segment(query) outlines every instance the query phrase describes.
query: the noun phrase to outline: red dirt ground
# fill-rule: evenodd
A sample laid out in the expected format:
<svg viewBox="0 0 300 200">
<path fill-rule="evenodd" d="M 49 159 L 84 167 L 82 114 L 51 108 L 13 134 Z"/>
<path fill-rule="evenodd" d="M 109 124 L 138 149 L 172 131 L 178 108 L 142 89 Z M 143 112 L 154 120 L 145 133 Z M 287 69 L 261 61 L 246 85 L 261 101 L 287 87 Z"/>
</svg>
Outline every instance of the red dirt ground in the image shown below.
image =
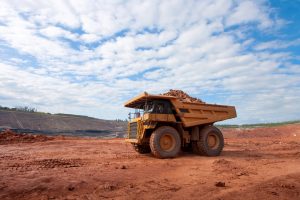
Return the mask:
<svg viewBox="0 0 300 200">
<path fill-rule="evenodd" d="M 38 140 L 32 143 L 9 142 L 0 144 L 0 199 L 114 199 L 295 199 L 300 200 L 300 124 L 295 124 L 277 127 L 248 129 L 223 129 L 225 140 L 225 148 L 220 157 L 203 157 L 183 152 L 177 159 L 156 159 L 150 154 L 140 155 L 133 151 L 130 144 L 126 144 L 122 139 L 110 139 L 112 140 L 56 137 L 52 140 Z"/>
</svg>

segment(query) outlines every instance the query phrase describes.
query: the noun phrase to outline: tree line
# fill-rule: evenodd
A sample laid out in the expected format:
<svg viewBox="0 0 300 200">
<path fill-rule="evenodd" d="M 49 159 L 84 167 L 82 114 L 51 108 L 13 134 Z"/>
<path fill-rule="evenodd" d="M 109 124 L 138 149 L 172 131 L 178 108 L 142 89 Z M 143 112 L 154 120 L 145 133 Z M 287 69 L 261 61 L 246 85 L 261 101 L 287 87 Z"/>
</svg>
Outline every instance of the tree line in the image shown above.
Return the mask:
<svg viewBox="0 0 300 200">
<path fill-rule="evenodd" d="M 16 111 L 29 112 L 33 113 L 31 112 L 37 112 L 37 109 L 33 107 L 25 106 L 18 106 L 11 108 L 3 106 L 0 105 L 0 109 L 3 110 Z"/>
</svg>

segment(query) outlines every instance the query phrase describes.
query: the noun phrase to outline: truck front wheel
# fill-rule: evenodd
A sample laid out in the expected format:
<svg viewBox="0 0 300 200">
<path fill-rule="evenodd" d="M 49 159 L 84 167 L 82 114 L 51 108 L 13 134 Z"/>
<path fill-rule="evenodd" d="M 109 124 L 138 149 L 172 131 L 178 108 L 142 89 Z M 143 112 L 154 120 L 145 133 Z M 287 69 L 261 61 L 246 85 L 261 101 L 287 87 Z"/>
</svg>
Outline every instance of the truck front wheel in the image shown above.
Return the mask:
<svg viewBox="0 0 300 200">
<path fill-rule="evenodd" d="M 193 143 L 193 151 L 198 154 L 208 156 L 219 156 L 224 146 L 224 139 L 222 133 L 219 129 L 214 126 L 207 126 L 200 131 L 199 138 L 200 136 L 199 141 Z"/>
<path fill-rule="evenodd" d="M 177 130 L 172 127 L 166 126 L 162 126 L 155 130 L 152 134 L 150 138 L 150 146 L 152 153 L 155 157 L 162 158 L 169 158 L 176 157 L 180 150 L 181 146 L 181 140 Z"/>
</svg>

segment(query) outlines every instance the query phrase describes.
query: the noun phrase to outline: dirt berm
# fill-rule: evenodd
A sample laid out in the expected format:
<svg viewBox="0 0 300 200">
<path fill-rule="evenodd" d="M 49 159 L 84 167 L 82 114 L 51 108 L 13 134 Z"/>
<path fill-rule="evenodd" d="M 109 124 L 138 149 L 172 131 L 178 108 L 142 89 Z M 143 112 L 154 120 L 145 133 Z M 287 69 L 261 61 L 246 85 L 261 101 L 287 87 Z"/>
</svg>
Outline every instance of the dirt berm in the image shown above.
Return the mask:
<svg viewBox="0 0 300 200">
<path fill-rule="evenodd" d="M 8 129 L 3 131 L 0 134 L 0 145 L 6 144 L 21 143 L 26 143 L 41 142 L 54 139 L 54 137 L 51 137 L 43 135 L 36 135 L 20 133 L 16 133 Z"/>
</svg>

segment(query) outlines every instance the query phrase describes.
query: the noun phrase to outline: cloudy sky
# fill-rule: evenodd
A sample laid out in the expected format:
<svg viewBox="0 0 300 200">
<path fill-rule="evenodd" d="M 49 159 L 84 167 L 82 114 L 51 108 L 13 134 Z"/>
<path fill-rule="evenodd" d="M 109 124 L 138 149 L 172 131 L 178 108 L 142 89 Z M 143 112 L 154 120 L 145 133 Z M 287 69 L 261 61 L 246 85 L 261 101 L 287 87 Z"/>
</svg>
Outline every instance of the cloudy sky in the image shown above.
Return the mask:
<svg viewBox="0 0 300 200">
<path fill-rule="evenodd" d="M 69 113 L 86 115 L 106 119 L 126 118 L 128 110 L 123 107 L 123 103 L 132 97 L 144 91 L 152 93 L 161 93 L 171 89 L 182 89 L 191 95 L 211 103 L 236 105 L 238 113 L 238 118 L 227 123 L 249 123 L 282 121 L 300 119 L 300 1 L 276 0 L 272 1 L 214 0 L 128 1 L 65 0 L 31 0 L 0 0 L 0 106 L 30 106 L 42 111 L 54 113 Z"/>
</svg>

